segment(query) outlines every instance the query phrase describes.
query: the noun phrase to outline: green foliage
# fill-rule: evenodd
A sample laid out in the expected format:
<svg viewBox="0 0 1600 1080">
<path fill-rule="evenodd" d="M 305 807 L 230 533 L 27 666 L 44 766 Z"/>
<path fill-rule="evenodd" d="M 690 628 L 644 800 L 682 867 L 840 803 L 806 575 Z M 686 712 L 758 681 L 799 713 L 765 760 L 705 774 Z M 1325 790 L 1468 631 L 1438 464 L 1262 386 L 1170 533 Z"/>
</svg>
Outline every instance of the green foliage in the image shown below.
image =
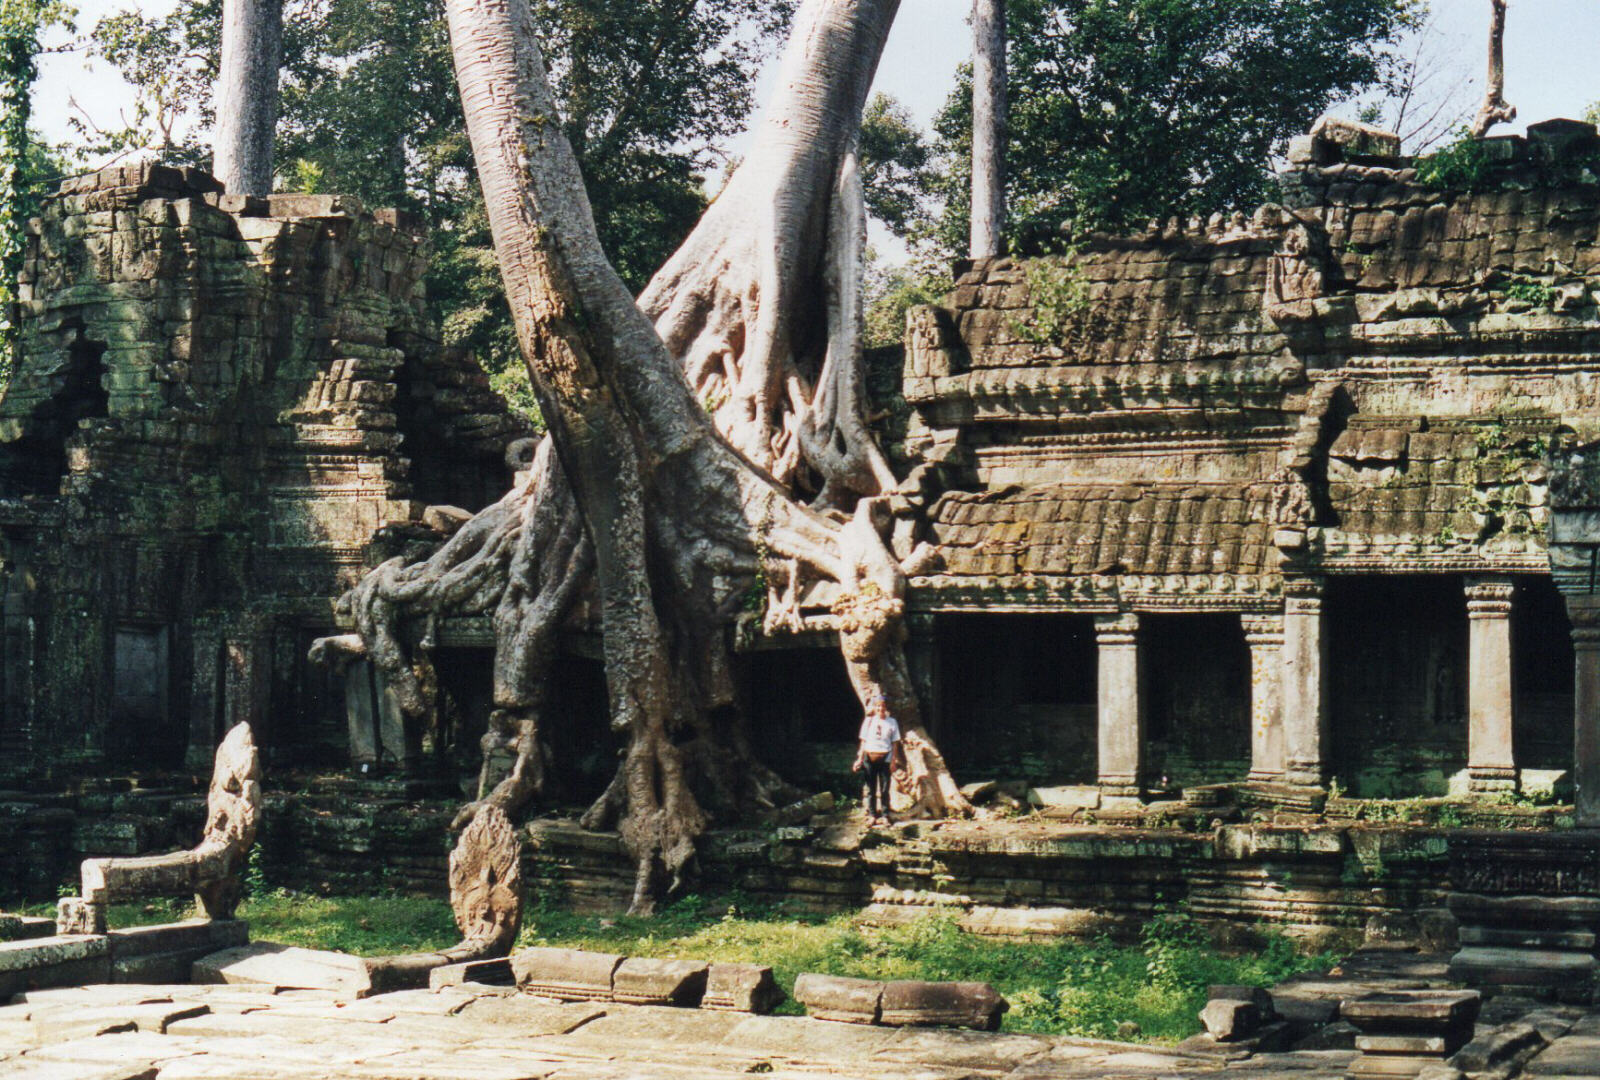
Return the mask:
<svg viewBox="0 0 1600 1080">
<path fill-rule="evenodd" d="M 419 214 L 429 223 L 435 253 L 427 287 L 447 344 L 473 349 L 517 408 L 536 415 L 504 297 L 464 126 L 441 0 L 290 0 L 285 9 L 285 64 L 277 152 L 280 188 L 350 193 L 371 206 L 397 206 Z M 708 202 L 703 176 L 723 164 L 716 148 L 743 128 L 751 110 L 754 74 L 788 25 L 794 0 L 531 0 L 566 133 L 580 161 L 603 246 L 629 288 L 640 289 L 695 225 Z M 89 50 L 113 64 L 135 86 L 135 107 L 127 130 L 107 133 L 84 127 L 81 135 L 92 149 L 112 151 L 134 144 L 159 146 L 166 157 L 206 163 L 200 139 L 211 121 L 210 91 L 217 63 L 220 0 L 180 0 L 171 14 L 158 20 L 127 13 L 102 19 L 88 38 Z"/>
<path fill-rule="evenodd" d="M 1032 313 L 1030 319 L 1013 319 L 1012 329 L 1025 340 L 1040 345 L 1065 345 L 1091 308 L 1091 299 L 1089 283 L 1077 261 L 1074 252 L 1062 257 L 1033 259 L 1024 264 L 1024 272 L 1029 290 Z"/>
<path fill-rule="evenodd" d="M 1558 296 L 1556 290 L 1546 283 L 1524 275 L 1512 275 L 1505 287 L 1504 292 L 1507 298 L 1528 303 L 1538 308 L 1552 309 Z"/>
<path fill-rule="evenodd" d="M 929 220 L 921 194 L 931 182 L 932 149 L 907 108 L 888 95 L 879 92 L 869 102 L 863 114 L 858 146 L 858 156 L 868 212 L 897 236 L 909 237 L 926 227 Z"/>
<path fill-rule="evenodd" d="M 24 242 L 23 230 L 37 203 L 45 170 L 45 155 L 30 132 L 31 99 L 42 35 L 56 26 L 70 27 L 76 10 L 55 0 L 0 0 L 0 387 L 8 380 L 14 363 L 15 333 L 14 286 L 21 264 Z"/>
<path fill-rule="evenodd" d="M 886 266 L 869 252 L 864 285 L 864 321 L 863 346 L 868 349 L 898 346 L 904 342 L 907 313 L 912 307 L 940 302 L 951 286 L 948 271 L 934 259 L 922 259 L 895 266 Z"/>
<path fill-rule="evenodd" d="M 1463 130 L 1455 141 L 1431 155 L 1418 160 L 1416 164 L 1417 176 L 1420 183 L 1439 190 L 1482 191 L 1488 187 L 1492 179 L 1494 161 L 1482 140 Z"/>
<path fill-rule="evenodd" d="M 100 18 L 81 44 L 89 57 L 103 60 L 118 70 L 134 89 L 133 97 L 116 111 L 118 126 L 102 127 L 92 101 L 67 120 L 80 141 L 75 149 L 82 160 L 95 162 L 141 150 L 152 150 L 167 162 L 203 164 L 209 160 L 209 149 L 198 131 L 212 119 L 211 92 L 218 75 L 222 0 L 189 0 L 162 17 L 147 17 L 134 7 Z"/>
<path fill-rule="evenodd" d="M 1262 200 L 1270 181 L 1267 163 L 1320 112 L 1369 88 L 1386 84 L 1398 67 L 1394 47 L 1402 32 L 1415 25 L 1422 5 L 1411 0 L 1283 0 L 1272 4 L 1235 0 L 1013 0 L 1007 6 L 1011 107 L 1007 163 L 1013 227 L 1021 251 L 1031 235 L 1051 235 L 1064 219 L 1083 229 L 1136 226 L 1151 218 L 1246 209 Z M 968 72 L 935 123 L 939 150 L 951 165 L 931 194 L 945 202 L 939 233 L 948 251 L 964 250 L 968 226 L 971 94 Z"/>
</svg>

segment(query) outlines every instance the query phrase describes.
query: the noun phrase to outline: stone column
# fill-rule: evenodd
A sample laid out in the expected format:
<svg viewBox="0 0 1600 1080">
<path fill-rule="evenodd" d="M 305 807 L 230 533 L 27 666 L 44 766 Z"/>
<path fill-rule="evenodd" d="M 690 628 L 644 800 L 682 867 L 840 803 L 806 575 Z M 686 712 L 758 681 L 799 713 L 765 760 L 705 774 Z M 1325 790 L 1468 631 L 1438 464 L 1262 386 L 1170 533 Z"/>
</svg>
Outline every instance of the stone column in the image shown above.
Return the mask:
<svg viewBox="0 0 1600 1080">
<path fill-rule="evenodd" d="M 1140 692 L 1141 658 L 1138 614 L 1100 615 L 1095 619 L 1098 648 L 1098 779 L 1103 796 L 1110 800 L 1136 800 L 1143 794 L 1142 779 L 1143 712 Z"/>
<path fill-rule="evenodd" d="M 1479 792 L 1515 790 L 1517 774 L 1513 746 L 1513 668 L 1511 638 L 1512 581 L 1505 577 L 1468 578 L 1466 590 L 1469 623 L 1468 700 L 1469 739 L 1468 766 L 1470 790 Z"/>
<path fill-rule="evenodd" d="M 1282 723 L 1286 782 L 1320 787 L 1324 780 L 1324 760 L 1328 739 L 1327 689 L 1324 676 L 1327 663 L 1328 638 L 1324 622 L 1322 581 L 1309 579 L 1286 582 L 1282 679 Z"/>
<path fill-rule="evenodd" d="M 1256 782 L 1283 781 L 1285 768 L 1282 704 L 1283 649 L 1285 620 L 1282 615 L 1245 614 L 1241 618 L 1251 659 L 1251 696 L 1252 752 L 1249 779 Z"/>
<path fill-rule="evenodd" d="M 1575 739 L 1574 772 L 1577 824 L 1586 827 L 1600 827 L 1600 594 L 1568 595 L 1565 600 L 1571 622 L 1576 663 L 1575 678 Z"/>
</svg>

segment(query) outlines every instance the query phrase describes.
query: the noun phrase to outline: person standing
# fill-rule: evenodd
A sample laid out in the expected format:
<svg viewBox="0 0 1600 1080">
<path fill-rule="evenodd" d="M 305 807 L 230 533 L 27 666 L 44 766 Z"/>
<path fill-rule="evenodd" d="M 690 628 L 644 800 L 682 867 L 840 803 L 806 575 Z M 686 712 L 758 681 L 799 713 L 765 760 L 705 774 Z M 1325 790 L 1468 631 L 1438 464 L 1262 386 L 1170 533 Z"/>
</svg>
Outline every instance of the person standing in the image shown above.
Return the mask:
<svg viewBox="0 0 1600 1080">
<path fill-rule="evenodd" d="M 890 714 L 886 703 L 880 695 L 869 703 L 859 734 L 859 749 L 851 771 L 866 771 L 868 826 L 888 825 L 891 774 L 904 767 L 904 752 L 901 732 L 897 721 Z"/>
</svg>

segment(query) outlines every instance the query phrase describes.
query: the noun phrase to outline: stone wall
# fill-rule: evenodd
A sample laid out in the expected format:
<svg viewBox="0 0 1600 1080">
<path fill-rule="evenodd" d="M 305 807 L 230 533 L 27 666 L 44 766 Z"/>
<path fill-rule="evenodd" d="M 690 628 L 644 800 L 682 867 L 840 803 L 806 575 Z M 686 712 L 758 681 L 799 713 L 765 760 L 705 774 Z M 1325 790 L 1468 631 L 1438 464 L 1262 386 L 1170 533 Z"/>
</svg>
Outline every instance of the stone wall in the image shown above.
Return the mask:
<svg viewBox="0 0 1600 1080">
<path fill-rule="evenodd" d="M 335 629 L 333 602 L 373 563 L 410 538 L 438 537 L 423 525 L 429 501 L 452 501 L 475 510 L 510 486 L 505 447 L 528 427 L 510 414 L 472 358 L 442 348 L 425 313 L 421 285 L 428 252 L 415 224 L 396 211 L 365 212 L 356 200 L 335 196 L 235 197 L 196 171 L 138 164 L 68 180 L 30 224 L 20 286 L 20 367 L 0 402 L 0 594 L 5 598 L 0 654 L 0 778 L 207 766 L 217 734 L 238 720 L 250 719 L 271 763 L 344 759 L 345 711 L 342 682 L 304 660 L 311 640 Z"/>
</svg>

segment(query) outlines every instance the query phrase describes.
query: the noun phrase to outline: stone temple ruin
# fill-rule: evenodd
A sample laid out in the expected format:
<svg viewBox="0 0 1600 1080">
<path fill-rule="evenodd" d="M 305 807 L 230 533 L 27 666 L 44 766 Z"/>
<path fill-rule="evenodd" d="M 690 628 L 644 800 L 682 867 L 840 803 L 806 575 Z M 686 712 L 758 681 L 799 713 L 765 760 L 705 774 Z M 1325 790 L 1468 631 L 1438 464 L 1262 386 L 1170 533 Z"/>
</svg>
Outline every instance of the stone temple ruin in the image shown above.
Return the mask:
<svg viewBox="0 0 1600 1080">
<path fill-rule="evenodd" d="M 471 511 L 499 497 L 510 480 L 506 446 L 525 433 L 470 358 L 442 348 L 421 310 L 426 248 L 410 220 L 391 210 L 368 215 L 353 200 L 324 196 L 232 197 L 196 171 L 138 164 L 67 181 L 30 227 L 21 279 L 21 361 L 0 405 L 0 537 L 5 605 L 0 691 L 0 779 L 142 770 L 206 770 L 220 735 L 241 720 L 251 722 L 271 763 L 401 763 L 418 755 L 420 732 L 403 732 L 364 669 L 339 686 L 305 660 L 308 643 L 334 626 L 333 602 L 383 550 L 427 530 L 429 504 L 449 502 Z M 367 727 L 346 725 L 346 699 Z"/>
<path fill-rule="evenodd" d="M 982 1045 L 1022 1076 L 1045 1061 L 1117 1076 L 1161 1076 L 1252 1060 L 1306 1079 L 1597 1075 L 1600 878 L 1600 137 L 1591 125 L 1553 121 L 1483 143 L 1479 172 L 1451 186 L 1381 133 L 1328 121 L 1292 145 L 1278 201 L 1246 216 L 1156 223 L 1140 234 L 1071 236 L 1070 255 L 961 263 L 946 302 L 912 311 L 898 376 L 875 387 L 902 483 L 892 499 L 897 552 L 932 547 L 909 593 L 911 663 L 932 731 L 979 810 L 978 819 L 871 829 L 835 807 L 859 714 L 828 625 L 739 643 L 743 706 L 766 758 L 820 796 L 703 838 L 699 886 L 892 925 L 939 909 L 973 934 L 1020 938 L 1131 933 L 1174 904 L 1235 945 L 1270 926 L 1315 941 L 1362 929 L 1373 949 L 1274 988 L 1212 987 L 1203 1036 L 1161 1054 L 1006 1037 Z M 784 996 L 769 967 L 514 947 L 525 890 L 583 911 L 625 908 L 635 870 L 618 840 L 553 812 L 520 826 L 484 809 L 449 850 L 448 829 L 488 717 L 491 634 L 482 618 L 412 628 L 431 643 L 443 704 L 429 726 L 406 721 L 368 664 L 327 671 L 308 662 L 310 641 L 342 628 L 337 599 L 371 565 L 438 542 L 511 483 L 529 435 L 471 358 L 441 347 L 421 301 L 426 244 L 406 218 L 334 196 L 231 197 L 193 170 L 142 164 L 69 180 L 31 225 L 20 291 L 21 361 L 0 408 L 0 880 L 37 900 L 70 875 L 82 883 L 54 920 L 1 918 L 0 967 L 0 1068 L 18 1044 L 48 1071 L 79 1035 L 138 1029 L 132 1075 L 422 1075 L 528 1076 L 529 1057 L 578 1077 L 600 1060 L 663 1069 L 660 1037 L 631 1006 L 682 1009 L 710 1073 L 773 1071 L 768 1050 L 883 1077 L 925 1066 L 971 1076 L 975 1042 L 897 1026 L 997 1027 L 1008 1003 L 988 985 L 799 976 L 793 996 L 815 1019 L 850 1026 L 813 1039 L 768 1014 Z M 438 952 L 363 959 L 251 942 L 233 913 L 247 861 L 297 889 L 449 891 L 462 941 Z M 552 698 L 562 801 L 585 802 L 608 777 L 614 749 L 593 635 L 580 621 L 566 630 Z M 195 892 L 207 919 L 160 927 L 109 928 L 112 900 Z M 237 1059 L 245 1035 L 271 1035 L 273 1060 Z M 466 1051 L 445 1038 L 513 1016 Z"/>
<path fill-rule="evenodd" d="M 705 885 L 893 920 L 939 904 L 976 932 L 1031 935 L 1125 930 L 1172 901 L 1231 932 L 1270 922 L 1310 936 L 1461 900 L 1491 940 L 1497 896 L 1599 896 L 1586 826 L 1600 825 L 1600 454 L 1600 197 L 1590 172 L 1600 141 L 1589 125 L 1558 120 L 1484 143 L 1490 161 L 1468 191 L 1443 186 L 1384 141 L 1331 124 L 1294 143 L 1278 202 L 1246 215 L 1071 238 L 1073 255 L 960 264 L 947 302 L 911 312 L 901 375 L 876 387 L 902 483 L 893 500 L 896 547 L 935 550 L 910 590 L 910 658 L 935 739 L 980 804 L 1040 811 L 1014 826 L 987 819 L 870 842 L 823 799 L 707 837 L 699 864 Z M 182 846 L 202 811 L 184 772 L 203 771 L 223 731 L 249 720 L 267 766 L 260 846 L 268 870 L 295 888 L 444 890 L 448 833 L 488 715 L 492 634 L 483 618 L 413 628 L 431 641 L 445 708 L 426 731 L 406 723 L 369 666 L 324 671 L 305 657 L 310 641 L 342 628 L 335 601 L 367 566 L 436 541 L 509 485 L 526 433 L 470 358 L 441 347 L 420 301 L 426 247 L 405 218 L 333 196 L 228 197 L 195 171 L 137 165 L 70 180 L 31 226 L 21 291 L 22 363 L 0 406 L 0 532 L 5 597 L 0 702 L 0 873 L 41 896 L 79 859 Z M 757 744 L 800 785 L 843 790 L 859 715 L 829 629 L 740 642 L 739 676 Z M 552 701 L 559 801 L 583 804 L 609 780 L 615 751 L 594 635 L 576 624 L 565 633 Z M 580 908 L 624 906 L 633 872 L 616 839 L 550 816 L 523 827 L 522 875 Z M 1410 829 L 1367 829 L 1361 798 L 1406 798 L 1429 804 Z"/>
</svg>

